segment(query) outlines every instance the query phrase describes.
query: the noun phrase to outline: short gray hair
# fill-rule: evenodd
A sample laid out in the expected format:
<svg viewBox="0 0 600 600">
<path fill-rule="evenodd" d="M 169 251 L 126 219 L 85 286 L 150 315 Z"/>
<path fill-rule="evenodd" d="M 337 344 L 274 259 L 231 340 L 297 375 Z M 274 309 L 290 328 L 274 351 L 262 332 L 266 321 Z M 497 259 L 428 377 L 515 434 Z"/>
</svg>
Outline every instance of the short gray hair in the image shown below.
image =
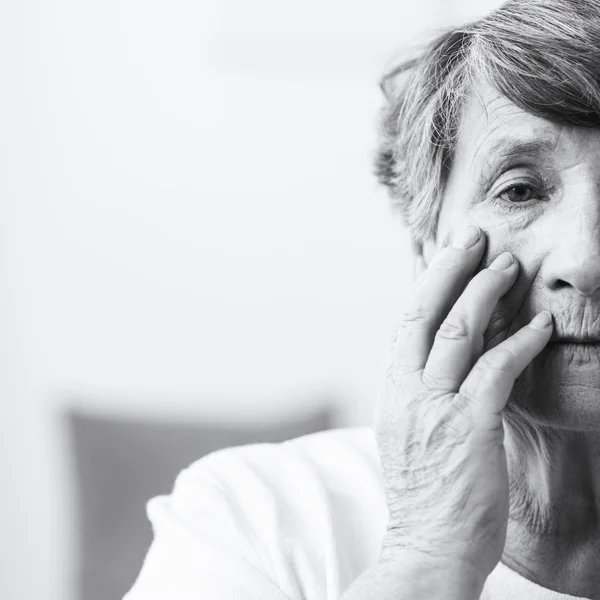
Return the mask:
<svg viewBox="0 0 600 600">
<path fill-rule="evenodd" d="M 439 211 L 460 125 L 461 102 L 479 81 L 484 81 L 521 109 L 556 123 L 587 127 L 600 127 L 600 0 L 510 0 L 486 17 L 464 26 L 446 31 L 429 43 L 414 57 L 404 61 L 384 75 L 380 83 L 387 100 L 381 114 L 380 142 L 376 158 L 376 176 L 388 188 L 393 207 L 401 213 L 415 240 L 435 239 Z"/>
</svg>

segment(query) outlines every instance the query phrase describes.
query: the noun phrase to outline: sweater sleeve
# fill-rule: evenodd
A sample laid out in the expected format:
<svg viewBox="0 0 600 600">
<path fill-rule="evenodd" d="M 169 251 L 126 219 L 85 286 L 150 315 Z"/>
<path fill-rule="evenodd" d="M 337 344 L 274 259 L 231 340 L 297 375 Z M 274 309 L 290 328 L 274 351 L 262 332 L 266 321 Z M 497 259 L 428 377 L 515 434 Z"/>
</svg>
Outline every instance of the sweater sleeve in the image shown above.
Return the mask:
<svg viewBox="0 0 600 600">
<path fill-rule="evenodd" d="M 123 600 L 240 600 L 296 600 L 283 592 L 268 572 L 268 565 L 264 564 L 255 534 L 246 524 L 252 522 L 252 514 L 242 514 L 239 498 L 232 498 L 230 492 L 219 483 L 224 471 L 228 480 L 236 480 L 236 473 L 232 472 L 227 459 L 228 451 L 220 451 L 206 457 L 180 473 L 170 496 L 157 496 L 147 503 L 147 514 L 153 528 L 154 538 L 135 583 Z"/>
</svg>

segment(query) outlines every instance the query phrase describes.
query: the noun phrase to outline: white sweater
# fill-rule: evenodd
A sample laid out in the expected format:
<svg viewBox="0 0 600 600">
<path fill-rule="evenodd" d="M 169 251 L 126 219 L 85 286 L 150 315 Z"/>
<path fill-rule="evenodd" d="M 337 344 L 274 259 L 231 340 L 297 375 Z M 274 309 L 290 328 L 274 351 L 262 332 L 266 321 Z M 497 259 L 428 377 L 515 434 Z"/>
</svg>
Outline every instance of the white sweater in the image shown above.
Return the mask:
<svg viewBox="0 0 600 600">
<path fill-rule="evenodd" d="M 387 519 L 387 511 L 376 444 L 370 427 L 336 430 L 303 436 L 280 444 L 255 444 L 218 451 L 203 458 L 181 472 L 170 495 L 153 498 L 148 502 L 147 513 L 153 527 L 154 539 L 137 580 L 123 600 L 337 600 L 354 579 L 377 560 Z M 572 600 L 576 597 L 544 589 L 500 563 L 486 581 L 481 600 Z"/>
</svg>

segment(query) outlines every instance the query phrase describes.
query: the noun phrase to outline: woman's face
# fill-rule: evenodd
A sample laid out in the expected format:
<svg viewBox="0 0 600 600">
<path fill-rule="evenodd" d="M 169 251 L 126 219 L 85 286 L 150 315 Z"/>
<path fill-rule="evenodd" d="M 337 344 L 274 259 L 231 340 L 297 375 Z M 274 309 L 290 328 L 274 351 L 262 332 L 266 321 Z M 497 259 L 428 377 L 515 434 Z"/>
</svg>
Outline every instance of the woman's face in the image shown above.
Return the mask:
<svg viewBox="0 0 600 600">
<path fill-rule="evenodd" d="M 546 309 L 554 315 L 554 333 L 551 342 L 516 382 L 512 401 L 527 405 L 539 421 L 572 429 L 598 429 L 600 425 L 600 129 L 585 129 L 555 124 L 524 112 L 489 88 L 482 87 L 464 107 L 458 143 L 440 214 L 437 246 L 446 245 L 451 234 L 468 223 L 478 224 L 487 233 L 487 247 L 481 269 L 504 251 L 510 251 L 520 262 L 520 274 L 512 290 L 502 299 L 486 333 L 486 348 L 494 346 L 525 324 L 539 311 Z M 436 249 L 429 243 L 424 249 L 425 257 Z"/>
</svg>

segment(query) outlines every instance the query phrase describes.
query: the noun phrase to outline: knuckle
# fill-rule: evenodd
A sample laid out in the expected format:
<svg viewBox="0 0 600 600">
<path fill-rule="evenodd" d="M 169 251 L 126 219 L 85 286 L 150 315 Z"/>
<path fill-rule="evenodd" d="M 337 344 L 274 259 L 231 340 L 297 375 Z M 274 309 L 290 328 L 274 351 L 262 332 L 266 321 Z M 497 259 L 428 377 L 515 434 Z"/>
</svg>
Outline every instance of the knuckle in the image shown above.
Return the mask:
<svg viewBox="0 0 600 600">
<path fill-rule="evenodd" d="M 454 271 L 459 269 L 464 264 L 464 256 L 459 252 L 451 248 L 446 248 L 436 256 L 434 261 L 432 262 L 432 266 L 435 270 L 446 271 Z"/>
<path fill-rule="evenodd" d="M 418 307 L 405 312 L 401 315 L 397 324 L 396 330 L 396 334 L 402 330 L 422 326 L 429 322 L 431 315 L 427 309 L 420 307 Z"/>
<path fill-rule="evenodd" d="M 457 311 L 451 311 L 439 327 L 436 337 L 453 340 L 463 340 L 470 337 L 470 330 L 471 330 L 468 319 L 465 314 Z"/>
<path fill-rule="evenodd" d="M 479 361 L 480 367 L 486 370 L 493 370 L 508 374 L 513 374 L 518 358 L 515 352 L 508 346 L 496 346 L 493 350 L 489 351 L 482 356 Z"/>
<path fill-rule="evenodd" d="M 478 398 L 480 394 L 480 390 L 481 378 L 477 377 L 475 380 L 472 378 L 467 379 L 460 387 L 457 397 L 458 403 L 467 404 L 471 406 L 476 406 L 478 402 Z"/>
<path fill-rule="evenodd" d="M 409 363 L 398 360 L 394 360 L 388 367 L 386 371 L 386 378 L 400 388 L 404 388 L 404 386 L 408 385 L 413 381 L 421 379 L 421 369 Z"/>
<path fill-rule="evenodd" d="M 475 405 L 476 401 L 468 391 L 461 391 L 453 397 L 453 407 L 457 415 L 468 422 L 472 422 L 474 418 L 473 407 Z"/>
<path fill-rule="evenodd" d="M 422 373 L 421 378 L 423 386 L 430 391 L 443 391 L 451 389 L 453 386 L 453 380 L 452 376 L 442 372 L 437 371 L 433 373 L 427 370 Z"/>
</svg>

